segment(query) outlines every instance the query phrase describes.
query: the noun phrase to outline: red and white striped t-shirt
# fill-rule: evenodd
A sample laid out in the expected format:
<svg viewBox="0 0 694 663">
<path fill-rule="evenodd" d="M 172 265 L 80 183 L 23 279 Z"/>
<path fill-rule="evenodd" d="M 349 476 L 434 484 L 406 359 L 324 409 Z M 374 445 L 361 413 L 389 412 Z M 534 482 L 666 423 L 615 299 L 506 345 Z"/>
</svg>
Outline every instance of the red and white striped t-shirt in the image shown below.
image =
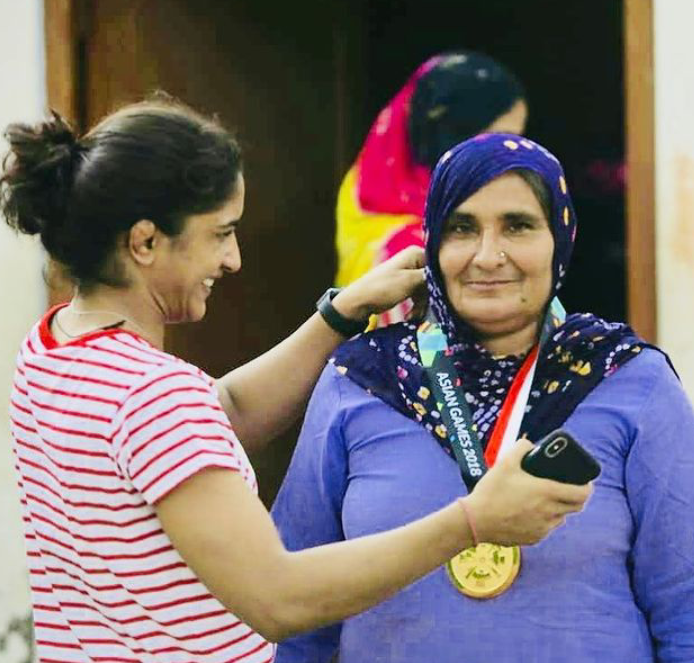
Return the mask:
<svg viewBox="0 0 694 663">
<path fill-rule="evenodd" d="M 204 468 L 215 466 L 240 472 L 251 489 L 257 490 L 254 472 L 218 401 L 214 381 L 197 368 L 151 346 L 138 336 L 121 330 L 100 331 L 59 346 L 48 329 L 54 309 L 29 333 L 20 351 L 11 402 L 11 422 L 24 517 L 38 654 L 42 663 L 65 662 L 268 663 L 274 657 L 274 646 L 232 615 L 210 593 L 181 558 L 162 529 L 152 505 L 187 478 Z"/>
</svg>

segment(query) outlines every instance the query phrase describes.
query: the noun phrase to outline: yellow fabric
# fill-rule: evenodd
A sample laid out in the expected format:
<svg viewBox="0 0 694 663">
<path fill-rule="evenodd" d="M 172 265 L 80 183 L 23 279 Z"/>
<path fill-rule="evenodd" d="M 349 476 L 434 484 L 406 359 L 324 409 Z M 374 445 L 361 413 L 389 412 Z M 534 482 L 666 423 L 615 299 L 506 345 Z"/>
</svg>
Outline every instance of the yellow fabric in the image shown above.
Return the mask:
<svg viewBox="0 0 694 663">
<path fill-rule="evenodd" d="M 336 233 L 336 245 L 338 256 L 338 270 L 336 278 L 336 286 L 341 287 L 347 285 L 362 275 L 372 267 L 382 261 L 381 246 L 393 232 L 408 224 L 421 222 L 418 216 L 412 215 L 398 215 L 371 213 L 363 211 L 358 203 L 356 186 L 357 182 L 357 167 L 353 166 L 343 180 L 338 195 L 336 215 L 337 222 Z"/>
</svg>

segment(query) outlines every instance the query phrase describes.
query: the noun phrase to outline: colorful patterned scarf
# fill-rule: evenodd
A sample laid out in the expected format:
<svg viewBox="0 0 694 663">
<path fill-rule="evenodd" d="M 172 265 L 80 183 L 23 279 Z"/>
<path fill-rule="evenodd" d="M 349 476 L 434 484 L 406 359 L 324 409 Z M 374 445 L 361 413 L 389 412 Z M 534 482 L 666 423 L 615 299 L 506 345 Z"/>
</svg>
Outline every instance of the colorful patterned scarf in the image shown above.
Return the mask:
<svg viewBox="0 0 694 663">
<path fill-rule="evenodd" d="M 508 134 L 484 134 L 461 143 L 444 155 L 435 169 L 428 195 L 425 221 L 427 262 L 426 275 L 431 307 L 454 352 L 455 363 L 476 430 L 484 446 L 488 441 L 509 388 L 524 358 L 511 355 L 497 360 L 476 340 L 474 332 L 456 313 L 447 298 L 438 261 L 438 254 L 445 225 L 452 212 L 465 200 L 487 183 L 506 172 L 521 169 L 533 171 L 542 178 L 551 196 L 550 228 L 554 238 L 553 273 L 553 292 L 559 289 L 566 273 L 576 233 L 576 220 L 562 168 L 557 159 L 543 147 L 525 138 Z M 646 345 L 628 326 L 618 323 L 608 323 L 590 314 L 572 314 L 550 337 L 541 349 L 520 432 L 535 441 L 564 423 L 581 401 L 603 380 L 639 353 Z M 417 324 L 401 323 L 362 335 L 342 345 L 332 359 L 338 371 L 372 394 L 426 427 L 450 454 L 448 440 L 427 377 L 420 360 L 416 339 Z"/>
<path fill-rule="evenodd" d="M 356 162 L 344 178 L 338 195 L 336 244 L 339 264 L 335 283 L 339 286 L 347 285 L 374 266 L 410 245 L 424 246 L 422 220 L 431 171 L 427 161 L 433 151 L 437 154 L 430 160 L 433 164 L 441 153 L 456 143 L 483 130 L 524 95 L 520 84 L 514 76 L 490 57 L 472 52 L 459 52 L 430 58 L 417 69 L 404 86 L 380 113 L 371 128 Z M 403 305 L 383 316 L 382 324 L 403 320 L 406 309 Z M 415 151 L 421 155 L 419 161 L 414 157 Z"/>
</svg>

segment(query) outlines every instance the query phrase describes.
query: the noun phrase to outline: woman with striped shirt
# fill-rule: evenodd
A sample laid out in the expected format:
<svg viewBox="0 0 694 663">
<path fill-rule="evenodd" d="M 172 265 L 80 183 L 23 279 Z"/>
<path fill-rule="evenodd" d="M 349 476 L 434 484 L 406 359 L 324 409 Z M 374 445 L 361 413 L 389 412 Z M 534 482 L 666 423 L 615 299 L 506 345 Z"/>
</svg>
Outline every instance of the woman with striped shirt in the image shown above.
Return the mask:
<svg viewBox="0 0 694 663">
<path fill-rule="evenodd" d="M 50 309 L 29 333 L 20 349 L 11 403 L 12 429 L 24 519 L 39 660 L 54 663 L 165 661 L 266 663 L 274 659 L 273 641 L 359 613 L 432 570 L 478 539 L 507 544 L 535 543 L 584 504 L 591 489 L 533 478 L 521 471 L 518 461 L 530 443 L 521 443 L 481 481 L 475 493 L 405 527 L 343 543 L 287 552 L 256 492 L 255 475 L 244 450 L 261 445 L 298 416 L 329 354 L 369 316 L 402 300 L 423 283 L 422 253 L 413 247 L 341 291 L 322 298 L 318 313 L 272 351 L 216 380 L 163 350 L 165 324 L 201 320 L 215 280 L 241 266 L 235 231 L 244 207 L 244 184 L 238 145 L 220 125 L 179 104 L 157 101 L 127 107 L 111 115 L 79 139 L 57 115 L 38 125 L 12 124 L 5 133 L 10 146 L 2 179 L 2 209 L 10 225 L 22 232 L 39 235 L 50 256 L 62 264 L 77 286 L 71 303 Z"/>
</svg>

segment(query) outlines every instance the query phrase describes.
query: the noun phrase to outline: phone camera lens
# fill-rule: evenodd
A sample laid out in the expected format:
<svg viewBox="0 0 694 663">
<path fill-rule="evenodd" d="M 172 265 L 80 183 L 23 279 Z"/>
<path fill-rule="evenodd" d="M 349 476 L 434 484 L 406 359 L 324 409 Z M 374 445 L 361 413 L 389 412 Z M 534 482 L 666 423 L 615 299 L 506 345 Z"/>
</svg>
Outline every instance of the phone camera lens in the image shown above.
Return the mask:
<svg viewBox="0 0 694 663">
<path fill-rule="evenodd" d="M 545 449 L 545 455 L 549 458 L 553 458 L 563 451 L 566 447 L 568 443 L 566 438 L 562 437 L 558 437 L 549 444 Z"/>
</svg>

